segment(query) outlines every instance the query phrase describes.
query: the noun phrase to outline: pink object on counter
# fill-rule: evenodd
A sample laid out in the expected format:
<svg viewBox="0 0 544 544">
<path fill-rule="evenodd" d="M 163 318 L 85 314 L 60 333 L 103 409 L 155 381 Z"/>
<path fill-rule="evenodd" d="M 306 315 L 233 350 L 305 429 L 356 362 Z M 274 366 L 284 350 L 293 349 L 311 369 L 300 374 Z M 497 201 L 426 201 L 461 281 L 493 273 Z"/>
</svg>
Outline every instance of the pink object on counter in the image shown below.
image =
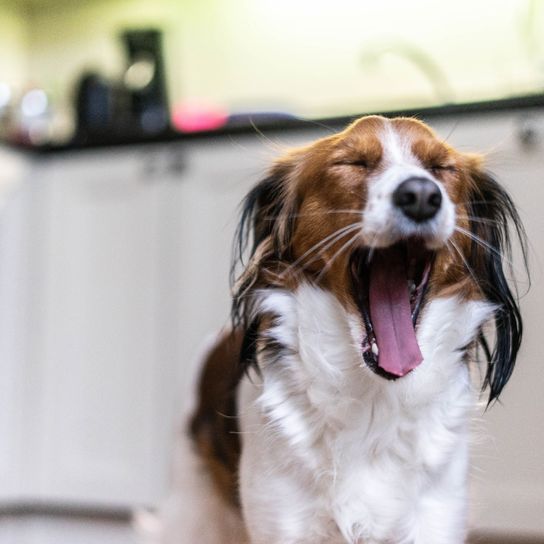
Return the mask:
<svg viewBox="0 0 544 544">
<path fill-rule="evenodd" d="M 223 127 L 227 122 L 229 116 L 226 111 L 218 107 L 205 104 L 195 103 L 186 103 L 174 108 L 172 116 L 172 123 L 174 128 L 179 131 L 186 132 L 195 132 L 213 130 Z"/>
</svg>

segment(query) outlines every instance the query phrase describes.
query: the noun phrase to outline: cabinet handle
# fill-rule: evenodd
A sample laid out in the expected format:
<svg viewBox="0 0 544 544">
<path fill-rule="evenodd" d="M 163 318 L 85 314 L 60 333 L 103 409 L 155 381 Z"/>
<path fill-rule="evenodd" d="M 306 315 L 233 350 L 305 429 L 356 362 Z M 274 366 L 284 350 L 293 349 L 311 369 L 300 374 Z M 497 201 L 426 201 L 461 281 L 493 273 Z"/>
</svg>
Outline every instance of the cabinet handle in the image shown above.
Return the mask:
<svg viewBox="0 0 544 544">
<path fill-rule="evenodd" d="M 522 147 L 527 150 L 532 150 L 537 147 L 541 140 L 541 128 L 536 120 L 528 117 L 526 117 L 521 119 L 518 130 L 518 138 Z"/>
<path fill-rule="evenodd" d="M 185 170 L 186 166 L 185 156 L 181 150 L 179 144 L 175 146 L 154 151 L 146 150 L 142 157 L 142 163 L 143 179 L 150 183 L 159 181 L 164 177 L 170 178 L 174 177 L 175 180 L 181 180 L 180 174 Z"/>
</svg>

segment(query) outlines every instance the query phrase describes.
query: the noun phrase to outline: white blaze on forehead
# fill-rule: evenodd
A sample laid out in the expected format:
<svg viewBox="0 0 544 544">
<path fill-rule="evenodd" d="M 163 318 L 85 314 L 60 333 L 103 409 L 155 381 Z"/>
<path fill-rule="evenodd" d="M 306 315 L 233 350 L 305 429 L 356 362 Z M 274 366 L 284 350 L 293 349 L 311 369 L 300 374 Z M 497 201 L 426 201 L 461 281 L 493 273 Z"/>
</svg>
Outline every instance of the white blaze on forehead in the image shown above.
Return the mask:
<svg viewBox="0 0 544 544">
<path fill-rule="evenodd" d="M 411 177 L 428 177 L 428 174 L 421 163 L 412 151 L 412 140 L 405 134 L 399 133 L 398 131 L 390 121 L 386 121 L 378 136 L 382 145 L 382 167 L 370 181 L 369 192 L 369 201 L 374 198 L 378 200 L 389 199 L 400 183 L 405 180 Z"/>
<path fill-rule="evenodd" d="M 421 167 L 421 163 L 412 152 L 410 139 L 405 135 L 400 134 L 395 128 L 391 122 L 387 120 L 380 135 L 380 140 L 382 144 L 384 165 L 389 166 L 395 165 L 416 166 Z"/>
</svg>

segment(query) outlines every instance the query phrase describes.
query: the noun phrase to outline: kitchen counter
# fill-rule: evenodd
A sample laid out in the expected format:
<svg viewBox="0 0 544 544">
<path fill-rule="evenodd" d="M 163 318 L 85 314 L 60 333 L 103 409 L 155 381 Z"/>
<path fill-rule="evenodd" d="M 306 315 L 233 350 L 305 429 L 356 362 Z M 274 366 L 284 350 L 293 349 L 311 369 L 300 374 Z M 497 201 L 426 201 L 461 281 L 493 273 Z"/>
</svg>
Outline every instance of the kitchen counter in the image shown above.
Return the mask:
<svg viewBox="0 0 544 544">
<path fill-rule="evenodd" d="M 521 111 L 544 107 L 544 94 L 537 94 L 494 100 L 468 103 L 450 104 L 439 106 L 394 110 L 383 112 L 367 112 L 346 116 L 317 119 L 303 119 L 280 114 L 274 120 L 270 114 L 264 114 L 261 122 L 261 113 L 249 114 L 243 121 L 240 117 L 234 122 L 216 130 L 187 133 L 178 132 L 172 129 L 156 135 L 144 137 L 140 135 L 127 135 L 123 137 L 107 137 L 85 142 L 75 140 L 69 143 L 38 146 L 7 144 L 12 147 L 36 153 L 59 153 L 84 149 L 117 147 L 122 146 L 192 141 L 229 136 L 253 134 L 261 132 L 269 134 L 281 131 L 307 131 L 317 127 L 325 128 L 340 129 L 362 115 L 378 114 L 390 117 L 404 116 L 415 117 L 430 121 L 437 118 L 448 116 L 478 115 L 493 112 Z"/>
</svg>

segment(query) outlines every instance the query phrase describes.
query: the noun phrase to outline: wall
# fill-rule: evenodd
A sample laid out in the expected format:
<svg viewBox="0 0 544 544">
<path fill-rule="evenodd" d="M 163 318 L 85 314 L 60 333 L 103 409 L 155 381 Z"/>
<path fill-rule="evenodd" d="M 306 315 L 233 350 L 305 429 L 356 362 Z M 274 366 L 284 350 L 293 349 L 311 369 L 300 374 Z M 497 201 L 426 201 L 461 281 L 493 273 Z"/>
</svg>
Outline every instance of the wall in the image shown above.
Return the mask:
<svg viewBox="0 0 544 544">
<path fill-rule="evenodd" d="M 544 40 L 538 31 L 543 21 L 542 1 L 502 0 L 499 8 L 494 0 L 460 0 L 454 3 L 441 3 L 439 10 L 433 0 L 420 0 L 416 2 L 344 0 L 331 1 L 245 0 L 83 0 L 76 3 L 65 0 L 30 0 L 29 72 L 34 80 L 48 88 L 60 102 L 66 102 L 77 77 L 85 67 L 95 67 L 112 77 L 119 76 L 123 67 L 122 49 L 118 39 L 119 30 L 128 27 L 155 26 L 164 29 L 170 94 L 176 103 L 183 100 L 204 102 L 236 109 L 285 109 L 304 115 L 321 116 L 429 104 L 451 100 L 477 100 L 530 92 L 540 89 L 544 80 L 541 58 Z M 420 67 L 430 62 L 441 64 L 452 84 L 452 90 L 434 88 Z M 362 59 L 364 50 L 368 53 L 366 63 Z"/>
<path fill-rule="evenodd" d="M 362 62 L 363 50 L 378 53 L 389 47 L 406 52 L 406 41 L 423 50 L 444 68 L 454 85 L 452 98 L 474 99 L 527 90 L 531 78 L 518 33 L 524 5 L 518 1 L 502 1 L 498 10 L 492 1 L 441 3 L 438 10 L 434 1 L 401 2 L 392 0 L 380 2 L 345 0 L 334 2 L 324 0 L 292 2 L 288 0 L 236 0 L 236 10 L 228 0 L 215 0 L 213 10 L 202 8 L 185 32 L 190 32 L 182 54 L 187 75 L 186 93 L 191 96 L 205 95 L 231 104 L 251 102 L 252 96 L 277 102 L 304 114 L 334 114 L 437 101 L 431 85 L 414 63 L 396 54 L 381 56 L 383 63 Z"/>
<path fill-rule="evenodd" d="M 25 12 L 20 4 L 15 3 L 8 0 L 0 0 L 0 52 L 0 82 L 4 82 L 18 89 L 24 84 L 27 76 L 27 30 L 25 20 Z"/>
<path fill-rule="evenodd" d="M 167 27 L 171 16 L 170 6 L 163 2 L 153 2 L 146 0 L 121 0 L 115 1 L 101 0 L 95 1 L 83 0 L 76 3 L 66 3 L 61 0 L 33 5 L 27 22 L 33 31 L 29 41 L 29 72 L 36 81 L 47 89 L 57 103 L 70 103 L 78 77 L 86 70 L 98 71 L 108 78 L 120 78 L 124 67 L 124 53 L 120 37 L 122 29 L 147 26 Z"/>
</svg>

